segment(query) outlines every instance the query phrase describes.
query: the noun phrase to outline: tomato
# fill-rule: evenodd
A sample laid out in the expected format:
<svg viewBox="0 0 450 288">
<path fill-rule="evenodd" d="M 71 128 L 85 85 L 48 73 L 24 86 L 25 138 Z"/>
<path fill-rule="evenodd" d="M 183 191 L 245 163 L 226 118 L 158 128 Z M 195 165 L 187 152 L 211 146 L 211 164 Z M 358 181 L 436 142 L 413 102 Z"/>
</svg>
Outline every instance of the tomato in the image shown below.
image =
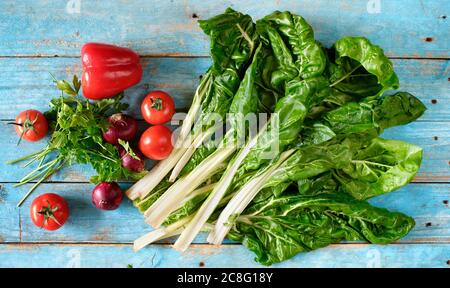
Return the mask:
<svg viewBox="0 0 450 288">
<path fill-rule="evenodd" d="M 30 109 L 20 112 L 16 118 L 16 122 L 10 123 L 15 125 L 16 132 L 20 136 L 20 140 L 23 139 L 34 142 L 39 140 L 45 137 L 48 131 L 48 123 L 44 115 L 40 111 Z"/>
<path fill-rule="evenodd" d="M 57 194 L 51 193 L 46 193 L 34 199 L 31 205 L 30 210 L 31 219 L 36 226 L 50 231 L 58 229 L 64 225 L 69 216 L 69 208 L 67 203 L 65 199 Z"/>
<path fill-rule="evenodd" d="M 172 133 L 170 129 L 164 126 L 160 125 L 156 125 L 149 128 L 142 134 L 139 143 L 139 148 L 144 155 L 149 158 L 153 160 L 161 160 L 166 158 L 171 152 L 173 148 L 172 141 Z"/>
<path fill-rule="evenodd" d="M 144 99 L 141 105 L 141 113 L 145 121 L 151 124 L 155 125 L 159 125 L 164 124 L 171 120 L 172 117 L 175 112 L 175 107 L 173 98 L 168 94 L 162 91 L 153 91 L 148 94 Z"/>
</svg>

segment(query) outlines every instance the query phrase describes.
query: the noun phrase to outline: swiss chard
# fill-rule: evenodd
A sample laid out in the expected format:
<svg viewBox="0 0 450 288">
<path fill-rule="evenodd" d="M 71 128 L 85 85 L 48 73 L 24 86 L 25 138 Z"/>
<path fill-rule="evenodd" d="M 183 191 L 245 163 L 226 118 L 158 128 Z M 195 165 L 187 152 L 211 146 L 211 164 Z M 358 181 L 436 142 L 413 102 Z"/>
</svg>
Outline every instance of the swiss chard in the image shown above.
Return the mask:
<svg viewBox="0 0 450 288">
<path fill-rule="evenodd" d="M 386 209 L 373 207 L 365 201 L 357 200 L 345 194 L 333 193 L 324 193 L 313 196 L 307 196 L 299 195 L 294 191 L 289 190 L 279 197 L 274 196 L 264 201 L 258 202 L 247 208 L 243 215 L 239 216 L 228 235 L 230 239 L 242 242 L 245 246 L 256 254 L 256 261 L 264 265 L 268 265 L 288 259 L 301 252 L 309 251 L 345 240 L 356 240 L 365 241 L 376 244 L 386 244 L 397 240 L 404 236 L 414 227 L 415 223 L 412 218 L 397 212 L 390 212 Z"/>
</svg>

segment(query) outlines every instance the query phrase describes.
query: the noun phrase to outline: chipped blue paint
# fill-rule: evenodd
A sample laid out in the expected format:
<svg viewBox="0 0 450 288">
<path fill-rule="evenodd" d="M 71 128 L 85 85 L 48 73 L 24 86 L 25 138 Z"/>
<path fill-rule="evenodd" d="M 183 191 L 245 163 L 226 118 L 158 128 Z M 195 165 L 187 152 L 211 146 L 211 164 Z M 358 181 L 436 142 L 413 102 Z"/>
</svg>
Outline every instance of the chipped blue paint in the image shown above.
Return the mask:
<svg viewBox="0 0 450 288">
<path fill-rule="evenodd" d="M 22 110 L 31 108 L 45 110 L 49 99 L 56 95 L 48 71 L 60 78 L 67 78 L 80 71 L 79 50 L 83 43 L 89 41 L 103 41 L 131 47 L 146 56 L 142 60 L 145 73 L 141 84 L 127 91 L 127 100 L 133 108 L 128 113 L 139 117 L 138 104 L 147 91 L 158 89 L 166 90 L 174 96 L 178 108 L 188 108 L 199 77 L 209 66 L 207 39 L 199 29 L 193 14 L 203 19 L 221 12 L 229 6 L 258 18 L 275 10 L 289 10 L 303 15 L 313 25 L 317 38 L 329 46 L 342 35 L 364 35 L 383 48 L 393 61 L 401 82 L 401 89 L 417 95 L 429 109 L 418 122 L 386 131 L 383 136 L 407 141 L 424 147 L 424 161 L 416 182 L 388 195 L 384 195 L 370 200 L 373 205 L 407 213 L 415 218 L 416 226 L 407 237 L 395 244 L 384 246 L 357 244 L 339 244 L 298 256 L 275 267 L 447 267 L 450 259 L 450 215 L 448 203 L 450 199 L 450 134 L 449 45 L 450 31 L 447 17 L 450 13 L 450 2 L 445 0 L 427 1 L 414 0 L 380 1 L 380 7 L 366 7 L 370 1 L 328 1 L 320 0 L 286 1 L 255 0 L 243 1 L 224 0 L 152 1 L 141 0 L 119 1 L 81 1 L 80 10 L 65 7 L 69 1 L 20 1 L 0 0 L 0 136 L 0 248 L 0 267 L 126 267 L 129 263 L 136 267 L 198 267 L 201 261 L 208 267 L 256 267 L 253 254 L 240 245 L 224 245 L 219 248 L 206 245 L 204 234 L 197 238 L 194 247 L 184 254 L 180 254 L 165 244 L 154 245 L 138 253 L 133 253 L 130 244 L 134 239 L 149 230 L 134 207 L 126 199 L 120 210 L 105 212 L 94 209 L 90 201 L 90 192 L 94 186 L 86 181 L 93 171 L 85 166 L 78 165 L 60 172 L 47 183 L 40 186 L 35 195 L 47 192 L 57 192 L 67 198 L 72 212 L 67 224 L 59 230 L 51 232 L 36 228 L 30 221 L 28 213 L 30 198 L 21 209 L 14 207 L 28 187 L 13 188 L 13 183 L 28 171 L 17 166 L 6 166 L 5 161 L 42 147 L 45 143 L 23 143 L 19 148 L 15 145 L 17 138 L 12 128 L 4 124 Z"/>
</svg>

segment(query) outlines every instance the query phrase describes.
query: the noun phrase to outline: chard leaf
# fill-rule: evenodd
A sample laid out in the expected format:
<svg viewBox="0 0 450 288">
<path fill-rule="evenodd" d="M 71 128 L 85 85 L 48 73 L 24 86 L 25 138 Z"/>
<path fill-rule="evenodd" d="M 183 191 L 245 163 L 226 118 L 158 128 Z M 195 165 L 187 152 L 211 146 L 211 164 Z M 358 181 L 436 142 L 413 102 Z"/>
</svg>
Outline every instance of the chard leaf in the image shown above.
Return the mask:
<svg viewBox="0 0 450 288">
<path fill-rule="evenodd" d="M 286 12 L 275 11 L 275 12 L 257 21 L 256 27 L 258 32 L 261 36 L 262 40 L 271 45 L 280 65 L 278 69 L 273 72 L 272 76 L 274 85 L 276 86 L 283 83 L 289 81 L 297 76 L 303 79 L 313 78 L 321 75 L 325 68 L 326 64 L 326 56 L 320 44 L 315 41 L 313 29 L 303 17 Z"/>
<path fill-rule="evenodd" d="M 373 44 L 367 39 L 363 37 L 345 37 L 337 40 L 333 47 L 335 54 L 330 56 L 330 60 L 336 64 L 330 64 L 329 69 L 331 86 L 344 93 L 361 97 L 376 96 L 380 95 L 385 91 L 389 89 L 399 89 L 399 81 L 397 76 L 394 71 L 392 62 L 384 55 L 384 51 L 379 47 Z"/>
<path fill-rule="evenodd" d="M 267 266 L 288 259 L 301 252 L 309 251 L 345 240 L 360 240 L 378 244 L 386 244 L 397 240 L 406 235 L 413 227 L 415 223 L 412 218 L 397 212 L 390 212 L 386 209 L 373 207 L 365 201 L 357 200 L 344 194 L 325 193 L 314 196 L 300 196 L 291 191 L 280 197 L 272 197 L 263 202 L 259 202 L 249 207 L 238 219 L 228 235 L 230 239 L 242 242 L 245 246 L 256 254 L 256 261 Z"/>
<path fill-rule="evenodd" d="M 337 143 L 329 142 L 329 145 L 316 145 L 306 146 L 299 149 L 278 167 L 267 182 L 266 181 L 265 187 L 275 187 L 285 182 L 293 182 L 313 177 L 332 169 L 339 169 L 347 166 L 351 159 L 352 154 L 348 143 Z"/>
<path fill-rule="evenodd" d="M 423 150 L 419 147 L 402 141 L 394 140 L 388 140 L 380 138 L 374 138 L 368 144 L 364 144 L 359 147 L 356 145 L 353 153 L 352 160 L 347 167 L 335 171 L 335 178 L 341 185 L 340 189 L 358 199 L 367 199 L 379 195 L 393 191 L 409 183 L 419 170 L 422 158 Z"/>
</svg>

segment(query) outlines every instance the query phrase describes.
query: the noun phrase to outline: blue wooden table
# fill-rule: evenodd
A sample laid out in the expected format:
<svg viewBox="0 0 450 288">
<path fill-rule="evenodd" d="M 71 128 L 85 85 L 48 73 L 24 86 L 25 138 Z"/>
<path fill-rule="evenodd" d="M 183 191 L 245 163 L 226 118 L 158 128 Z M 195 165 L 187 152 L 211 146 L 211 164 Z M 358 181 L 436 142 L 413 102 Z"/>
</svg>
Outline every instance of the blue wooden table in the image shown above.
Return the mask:
<svg viewBox="0 0 450 288">
<path fill-rule="evenodd" d="M 65 1 L 19 1 L 1 0 L 0 5 L 0 161 L 0 267 L 127 267 L 128 263 L 136 267 L 249 267 L 258 266 L 253 260 L 253 255 L 240 245 L 231 242 L 219 248 L 206 245 L 204 235 L 198 238 L 192 248 L 182 255 L 171 249 L 170 240 L 133 254 L 131 242 L 149 229 L 142 217 L 127 200 L 117 211 L 103 212 L 95 209 L 90 202 L 90 194 L 93 187 L 88 180 L 93 171 L 87 166 L 75 166 L 60 172 L 38 188 L 33 197 L 45 192 L 56 192 L 67 198 L 72 212 L 67 224 L 56 232 L 47 232 L 32 225 L 29 216 L 30 199 L 20 208 L 14 207 L 29 187 L 13 188 L 14 183 L 30 170 L 8 165 L 4 162 L 43 147 L 45 141 L 33 144 L 24 142 L 16 147 L 17 137 L 12 127 L 6 125 L 20 110 L 32 108 L 45 111 L 49 100 L 57 94 L 52 84 L 50 72 L 58 78 L 68 78 L 75 73 L 80 74 L 79 50 L 83 43 L 89 41 L 108 42 L 133 48 L 142 55 L 144 78 L 140 84 L 126 92 L 127 100 L 132 106 L 130 113 L 139 117 L 136 107 L 148 90 L 164 89 L 176 98 L 177 108 L 188 107 L 199 78 L 209 65 L 208 50 L 209 43 L 198 27 L 196 21 L 220 13 L 228 6 L 250 14 L 256 19 L 275 10 L 287 10 L 303 15 L 313 26 L 318 39 L 328 46 L 343 35 L 363 35 L 382 47 L 393 62 L 401 82 L 401 88 L 418 96 L 429 108 L 421 120 L 406 126 L 394 128 L 385 132 L 386 137 L 405 140 L 424 147 L 424 159 L 420 172 L 411 184 L 395 192 L 371 200 L 371 204 L 403 212 L 415 218 L 417 225 L 408 236 L 394 244 L 385 246 L 369 245 L 362 243 L 341 243 L 298 256 L 274 267 L 450 267 L 450 88 L 450 23 L 450 2 L 446 0 L 420 0 L 264 1 L 260 0 L 238 1 L 193 0 L 149 1 L 144 0 L 116 1 L 71 0 Z"/>
</svg>

